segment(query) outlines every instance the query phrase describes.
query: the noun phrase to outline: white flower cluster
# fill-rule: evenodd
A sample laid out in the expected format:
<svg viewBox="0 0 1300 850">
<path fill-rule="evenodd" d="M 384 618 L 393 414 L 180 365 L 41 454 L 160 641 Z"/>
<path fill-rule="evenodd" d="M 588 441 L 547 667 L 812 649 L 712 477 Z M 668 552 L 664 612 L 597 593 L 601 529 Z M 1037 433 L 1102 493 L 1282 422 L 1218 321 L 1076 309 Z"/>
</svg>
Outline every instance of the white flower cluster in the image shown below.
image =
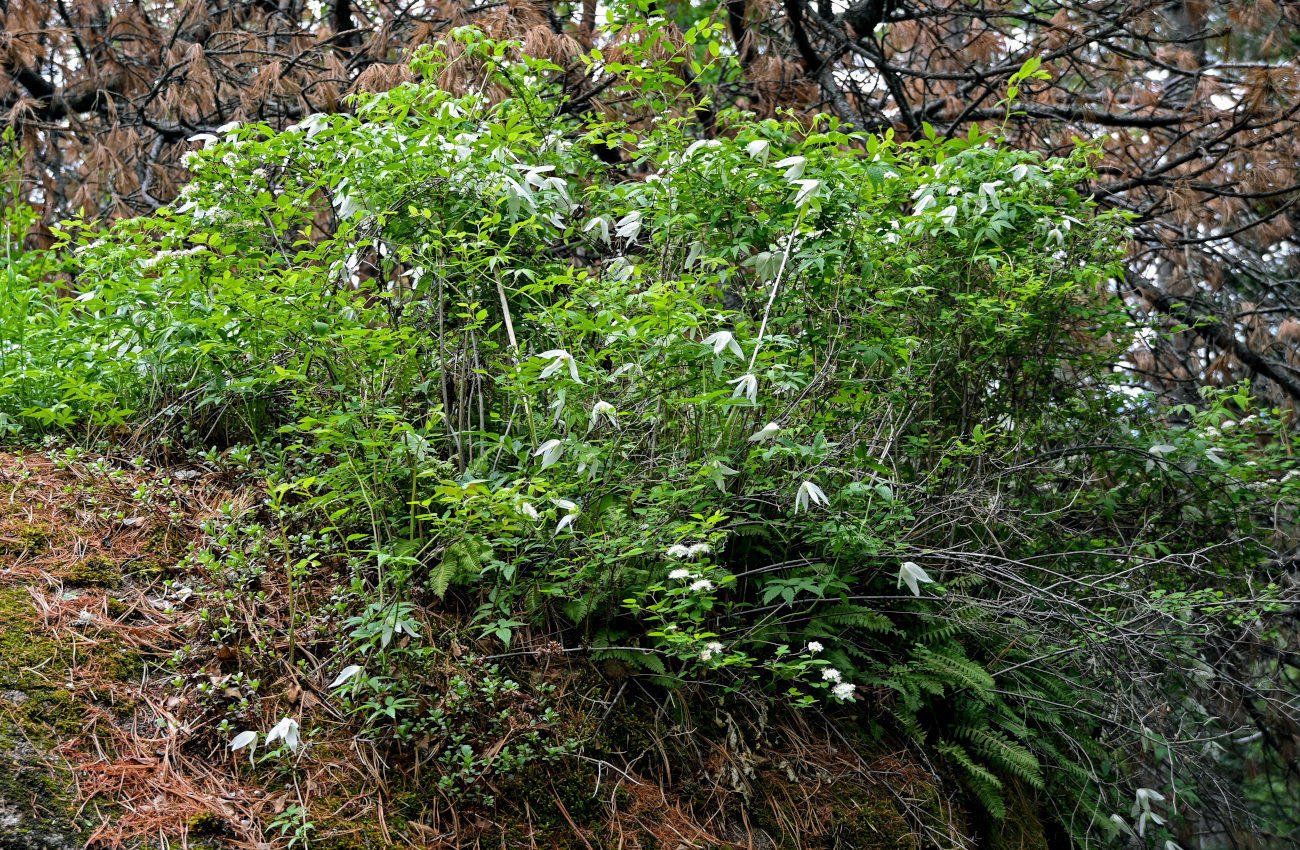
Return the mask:
<svg viewBox="0 0 1300 850">
<path fill-rule="evenodd" d="M 154 268 L 167 259 L 192 256 L 203 253 L 207 250 L 206 246 L 195 246 L 191 248 L 179 250 L 166 250 L 160 251 L 140 262 L 141 269 L 147 269 Z"/>
<path fill-rule="evenodd" d="M 705 649 L 700 652 L 699 656 L 701 661 L 709 661 L 717 655 L 721 654 L 723 650 L 723 645 L 719 642 L 713 641 L 706 644 Z"/>
<path fill-rule="evenodd" d="M 670 580 L 679 581 L 692 581 L 688 588 L 693 592 L 706 592 L 714 589 L 714 582 L 684 567 L 680 567 L 671 571 L 668 576 Z M 697 544 L 693 547 L 673 547 L 669 550 L 671 555 L 673 549 L 680 549 L 686 556 L 690 556 L 690 550 L 699 547 L 705 547 L 701 551 L 708 551 L 707 544 Z"/>
<path fill-rule="evenodd" d="M 821 673 L 823 681 L 835 682 L 831 689 L 832 695 L 836 698 L 843 701 L 853 701 L 856 685 L 843 681 L 842 672 L 833 667 L 824 667 Z M 808 644 L 810 649 L 816 642 Z M 820 644 L 816 644 L 820 651 Z"/>
<path fill-rule="evenodd" d="M 685 560 L 693 560 L 702 555 L 708 554 L 711 550 L 711 546 L 706 543 L 697 543 L 689 546 L 680 544 L 676 544 L 668 548 L 666 554 L 670 559 Z"/>
</svg>

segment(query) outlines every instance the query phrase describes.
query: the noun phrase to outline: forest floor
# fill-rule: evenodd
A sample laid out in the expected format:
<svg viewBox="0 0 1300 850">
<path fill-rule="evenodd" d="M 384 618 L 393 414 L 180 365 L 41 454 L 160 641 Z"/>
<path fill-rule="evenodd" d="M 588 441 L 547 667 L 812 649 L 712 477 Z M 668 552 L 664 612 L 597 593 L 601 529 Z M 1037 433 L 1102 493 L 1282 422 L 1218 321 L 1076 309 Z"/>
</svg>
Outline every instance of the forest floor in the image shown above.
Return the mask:
<svg viewBox="0 0 1300 850">
<path fill-rule="evenodd" d="M 858 746 L 830 728 L 795 718 L 776 719 L 744 704 L 697 707 L 691 727 L 668 723 L 654 699 L 633 699 L 643 688 L 623 671 L 524 641 L 511 675 L 545 694 L 569 742 L 571 759 L 481 781 L 491 795 L 454 799 L 439 789 L 415 746 L 404 749 L 363 734 L 331 702 L 329 660 L 315 654 L 339 638 L 340 626 L 325 616 L 299 634 L 296 667 L 273 662 L 285 649 L 283 589 L 268 578 L 244 593 L 214 581 L 195 555 L 211 545 L 208 522 L 256 508 L 266 495 L 254 479 L 197 463 L 155 467 L 125 458 L 56 451 L 0 453 L 0 850 L 93 847 L 458 847 L 648 848 L 909 848 L 970 846 L 966 814 L 945 795 L 933 769 L 904 747 Z M 298 716 L 310 743 L 289 768 L 252 760 L 228 745 L 240 728 L 269 728 L 275 717 Z M 431 632 L 442 633 L 450 683 L 471 682 L 477 665 L 453 614 L 423 613 Z M 998 843 L 1010 847 L 1045 847 L 1041 826 L 1026 805 Z M 329 593 L 331 577 L 324 565 L 297 588 L 305 598 Z M 517 728 L 484 746 L 494 757 Z"/>
</svg>

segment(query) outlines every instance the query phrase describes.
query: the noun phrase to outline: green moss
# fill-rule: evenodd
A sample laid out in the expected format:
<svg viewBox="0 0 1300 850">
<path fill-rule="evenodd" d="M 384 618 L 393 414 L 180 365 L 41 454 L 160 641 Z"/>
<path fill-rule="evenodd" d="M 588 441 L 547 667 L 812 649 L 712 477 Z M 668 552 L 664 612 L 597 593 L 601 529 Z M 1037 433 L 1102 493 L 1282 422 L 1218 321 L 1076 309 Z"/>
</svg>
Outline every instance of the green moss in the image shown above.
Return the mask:
<svg viewBox="0 0 1300 850">
<path fill-rule="evenodd" d="M 50 660 L 59 658 L 58 647 L 40 631 L 30 597 L 24 588 L 0 588 L 0 798 L 22 808 L 37 800 L 34 810 L 21 809 L 19 828 L 37 834 L 76 835 L 72 820 L 72 807 L 66 792 L 73 784 L 67 770 L 44 756 L 62 737 L 84 730 L 84 716 L 68 692 L 48 682 Z"/>
<path fill-rule="evenodd" d="M 24 690 L 34 682 L 29 669 L 38 665 L 48 663 L 50 658 L 57 655 L 57 646 L 36 627 L 36 612 L 29 594 L 24 588 L 16 587 L 0 588 L 0 688 Z"/>
<path fill-rule="evenodd" d="M 27 553 L 38 553 L 44 551 L 48 545 L 52 536 L 48 527 L 41 523 L 23 523 L 7 522 L 0 530 L 0 555 L 18 556 Z"/>
<path fill-rule="evenodd" d="M 63 572 L 63 577 L 66 583 L 73 586 L 87 586 L 116 587 L 121 584 L 122 574 L 116 563 L 104 556 L 97 555 L 85 559 L 70 566 Z"/>
<path fill-rule="evenodd" d="M 224 834 L 226 830 L 225 822 L 218 816 L 210 812 L 204 812 L 191 817 L 187 825 L 188 833 L 192 836 L 216 836 Z"/>
<path fill-rule="evenodd" d="M 917 846 L 910 826 L 893 795 L 883 788 L 869 789 L 857 786 L 849 786 L 836 795 L 827 832 L 834 846 L 861 848 L 912 848 Z"/>
<path fill-rule="evenodd" d="M 358 812 L 345 796 L 331 796 L 316 802 L 312 807 L 312 818 L 315 826 L 311 846 L 317 850 L 370 850 L 377 847 L 389 846 L 394 832 L 400 833 L 408 829 L 408 823 L 400 817 L 386 814 L 385 822 L 390 838 L 386 838 L 373 807 Z M 386 804 L 386 813 L 401 806 L 393 806 L 391 801 Z M 394 800 L 402 799 L 404 795 L 395 795 Z"/>
</svg>

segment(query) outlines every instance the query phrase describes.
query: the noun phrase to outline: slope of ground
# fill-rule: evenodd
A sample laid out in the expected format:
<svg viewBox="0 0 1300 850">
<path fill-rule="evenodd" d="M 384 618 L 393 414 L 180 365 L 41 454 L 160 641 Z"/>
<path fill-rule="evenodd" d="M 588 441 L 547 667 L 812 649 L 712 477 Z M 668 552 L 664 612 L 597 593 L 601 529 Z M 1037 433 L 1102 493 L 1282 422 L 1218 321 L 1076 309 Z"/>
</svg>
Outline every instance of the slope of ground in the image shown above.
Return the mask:
<svg viewBox="0 0 1300 850">
<path fill-rule="evenodd" d="M 434 706 L 455 749 L 435 734 L 367 734 L 361 713 L 330 691 L 331 653 L 347 627 L 327 552 L 294 577 L 295 629 L 289 635 L 286 578 L 269 570 L 252 576 L 228 538 L 234 517 L 256 515 L 266 504 L 256 479 L 223 460 L 168 465 L 67 451 L 0 455 L 0 848 L 164 846 L 299 847 L 810 848 L 967 847 L 973 822 L 916 754 L 881 738 L 841 730 L 808 716 L 774 717 L 734 696 L 686 704 L 622 669 L 525 636 L 506 653 L 475 641 L 454 613 L 430 607 L 410 615 L 432 636 L 427 691 L 416 696 Z M 266 731 L 280 718 L 294 718 L 306 743 L 301 748 L 231 752 L 230 742 L 240 730 Z M 996 842 L 1011 847 L 1045 847 L 1031 804 L 1023 800 Z M 465 755 L 458 768 L 445 756 L 449 751 Z"/>
</svg>

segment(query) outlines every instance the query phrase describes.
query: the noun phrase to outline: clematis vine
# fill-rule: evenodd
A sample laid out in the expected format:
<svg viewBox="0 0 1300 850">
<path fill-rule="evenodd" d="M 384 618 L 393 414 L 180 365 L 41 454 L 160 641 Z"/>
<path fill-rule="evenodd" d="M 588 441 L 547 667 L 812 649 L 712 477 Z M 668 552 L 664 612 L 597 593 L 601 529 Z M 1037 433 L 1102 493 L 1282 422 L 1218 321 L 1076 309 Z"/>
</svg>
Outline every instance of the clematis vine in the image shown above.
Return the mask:
<svg viewBox="0 0 1300 850">
<path fill-rule="evenodd" d="M 544 352 L 537 356 L 551 360 L 539 375 L 540 379 L 546 379 L 567 366 L 571 379 L 578 384 L 582 383 L 575 360 L 570 353 L 563 349 L 552 349 Z"/>
<path fill-rule="evenodd" d="M 613 405 L 602 400 L 599 400 L 593 405 L 588 426 L 588 432 L 598 427 L 602 420 L 606 422 L 611 426 L 615 428 L 619 427 L 616 415 L 616 411 Z"/>
<path fill-rule="evenodd" d="M 705 345 L 711 346 L 714 354 L 719 356 L 724 350 L 729 350 L 739 358 L 743 359 L 743 351 L 730 330 L 719 330 L 702 340 Z"/>
<path fill-rule="evenodd" d="M 804 481 L 799 487 L 796 495 L 794 512 L 797 513 L 801 510 L 808 509 L 810 505 L 815 506 L 824 506 L 829 504 L 829 498 L 825 493 L 816 483 L 809 481 Z"/>
<path fill-rule="evenodd" d="M 735 384 L 735 389 L 731 398 L 746 398 L 751 404 L 756 403 L 757 397 L 758 381 L 756 376 L 751 373 L 747 373 L 738 378 L 728 381 L 729 384 Z"/>
<path fill-rule="evenodd" d="M 563 440 L 558 439 L 551 439 L 541 444 L 532 454 L 533 457 L 542 457 L 542 469 L 545 469 L 557 462 L 563 454 L 564 450 Z"/>
</svg>

